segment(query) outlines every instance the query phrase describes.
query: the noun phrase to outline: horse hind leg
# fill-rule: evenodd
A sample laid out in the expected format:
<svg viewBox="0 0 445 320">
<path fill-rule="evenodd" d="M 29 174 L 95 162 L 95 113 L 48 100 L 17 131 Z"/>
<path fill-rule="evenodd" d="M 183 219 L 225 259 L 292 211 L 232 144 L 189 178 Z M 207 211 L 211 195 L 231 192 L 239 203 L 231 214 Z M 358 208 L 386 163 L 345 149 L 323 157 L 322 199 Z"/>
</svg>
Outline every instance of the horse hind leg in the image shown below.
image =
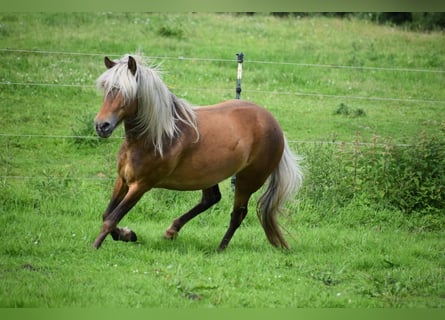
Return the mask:
<svg viewBox="0 0 445 320">
<path fill-rule="evenodd" d="M 231 216 L 230 224 L 217 249 L 217 251 L 222 251 L 227 247 L 235 232 L 241 224 L 244 219 L 246 216 L 248 211 L 247 207 L 247 203 L 246 201 L 245 205 L 239 206 L 235 206 L 234 210 L 232 211 Z"/>
<path fill-rule="evenodd" d="M 218 184 L 210 188 L 202 190 L 202 197 L 200 203 L 193 208 L 189 211 L 173 221 L 170 227 L 165 231 L 164 236 L 165 239 L 173 239 L 177 237 L 178 233 L 183 226 L 189 221 L 218 202 L 221 200 L 221 195 Z"/>
<path fill-rule="evenodd" d="M 217 249 L 217 251 L 223 251 L 227 247 L 235 232 L 239 227 L 246 216 L 248 212 L 248 203 L 252 194 L 259 189 L 267 178 L 255 170 L 246 170 L 237 174 L 235 185 L 235 196 L 233 210 L 231 214 L 230 224 Z"/>
<path fill-rule="evenodd" d="M 235 232 L 239 227 L 246 216 L 248 212 L 248 203 L 252 194 L 259 190 L 266 181 L 272 170 L 270 165 L 268 166 L 261 163 L 255 163 L 237 174 L 235 181 L 235 196 L 233 209 L 229 226 L 218 247 L 217 251 L 222 251 L 227 247 Z"/>
</svg>

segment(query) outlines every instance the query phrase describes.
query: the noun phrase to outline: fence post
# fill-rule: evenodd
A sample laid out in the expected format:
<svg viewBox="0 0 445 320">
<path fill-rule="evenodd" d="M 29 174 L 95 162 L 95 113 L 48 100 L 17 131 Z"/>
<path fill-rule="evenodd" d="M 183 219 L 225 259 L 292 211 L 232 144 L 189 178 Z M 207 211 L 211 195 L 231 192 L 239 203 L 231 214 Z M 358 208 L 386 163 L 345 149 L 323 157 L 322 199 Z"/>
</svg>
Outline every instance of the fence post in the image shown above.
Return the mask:
<svg viewBox="0 0 445 320">
<path fill-rule="evenodd" d="M 244 56 L 243 52 L 235 54 L 237 55 L 238 68 L 237 73 L 237 78 L 236 95 L 236 99 L 240 99 L 241 89 L 242 70 L 242 65 Z"/>
<path fill-rule="evenodd" d="M 236 99 L 240 99 L 240 95 L 242 90 L 241 88 L 242 70 L 242 66 L 244 55 L 242 52 L 236 54 L 237 56 L 237 61 L 238 65 L 237 74 L 236 94 Z M 233 175 L 231 178 L 231 188 L 233 192 L 235 189 L 236 175 Z"/>
</svg>

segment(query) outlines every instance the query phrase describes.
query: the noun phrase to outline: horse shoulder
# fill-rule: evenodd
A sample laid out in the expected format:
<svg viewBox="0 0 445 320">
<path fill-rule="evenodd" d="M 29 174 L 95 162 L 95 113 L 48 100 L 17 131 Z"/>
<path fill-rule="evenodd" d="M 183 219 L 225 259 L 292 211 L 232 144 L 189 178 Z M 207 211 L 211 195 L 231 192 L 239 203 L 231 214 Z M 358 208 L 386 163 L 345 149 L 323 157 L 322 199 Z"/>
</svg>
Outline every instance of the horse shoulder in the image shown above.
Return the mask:
<svg viewBox="0 0 445 320">
<path fill-rule="evenodd" d="M 144 139 L 130 142 L 126 140 L 123 142 L 118 155 L 118 174 L 128 184 L 144 182 L 143 183 L 150 187 L 156 184 L 163 176 L 168 174 L 172 165 L 168 158 L 166 160 L 158 154 L 152 144 L 148 141 Z"/>
</svg>

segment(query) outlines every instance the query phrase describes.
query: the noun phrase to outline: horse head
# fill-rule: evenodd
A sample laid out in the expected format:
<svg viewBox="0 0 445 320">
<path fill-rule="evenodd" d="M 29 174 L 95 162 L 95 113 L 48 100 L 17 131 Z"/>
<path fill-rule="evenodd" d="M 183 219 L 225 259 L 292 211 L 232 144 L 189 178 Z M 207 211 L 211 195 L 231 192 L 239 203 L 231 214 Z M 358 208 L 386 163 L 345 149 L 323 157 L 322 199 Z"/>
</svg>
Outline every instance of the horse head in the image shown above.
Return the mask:
<svg viewBox="0 0 445 320">
<path fill-rule="evenodd" d="M 112 61 L 106 56 L 104 60 L 105 64 L 108 70 L 99 78 L 98 85 L 102 87 L 105 91 L 103 103 L 94 121 L 97 134 L 103 138 L 108 138 L 113 132 L 116 127 L 125 119 L 135 115 L 137 106 L 136 92 L 137 90 L 136 77 L 137 65 L 135 60 L 132 56 L 128 56 L 128 61 L 125 63 Z"/>
</svg>

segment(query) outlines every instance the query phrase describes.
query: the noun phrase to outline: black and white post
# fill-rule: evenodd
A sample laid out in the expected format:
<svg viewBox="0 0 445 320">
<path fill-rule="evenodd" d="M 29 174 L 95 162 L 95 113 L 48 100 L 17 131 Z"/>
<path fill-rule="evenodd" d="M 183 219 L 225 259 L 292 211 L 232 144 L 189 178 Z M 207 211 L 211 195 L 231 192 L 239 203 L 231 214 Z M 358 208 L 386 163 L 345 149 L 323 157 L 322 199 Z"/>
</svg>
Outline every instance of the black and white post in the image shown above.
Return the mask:
<svg viewBox="0 0 445 320">
<path fill-rule="evenodd" d="M 238 65 L 237 74 L 236 94 L 236 99 L 240 99 L 241 91 L 242 91 L 241 87 L 242 71 L 242 67 L 244 55 L 242 52 L 236 54 L 237 56 L 237 61 Z M 231 186 L 233 192 L 235 189 L 235 185 L 236 177 L 234 174 L 231 179 Z"/>
<path fill-rule="evenodd" d="M 238 68 L 237 72 L 237 76 L 236 95 L 236 99 L 240 99 L 240 95 L 242 90 L 241 87 L 242 71 L 242 67 L 244 55 L 242 52 L 236 54 L 237 56 Z"/>
</svg>

